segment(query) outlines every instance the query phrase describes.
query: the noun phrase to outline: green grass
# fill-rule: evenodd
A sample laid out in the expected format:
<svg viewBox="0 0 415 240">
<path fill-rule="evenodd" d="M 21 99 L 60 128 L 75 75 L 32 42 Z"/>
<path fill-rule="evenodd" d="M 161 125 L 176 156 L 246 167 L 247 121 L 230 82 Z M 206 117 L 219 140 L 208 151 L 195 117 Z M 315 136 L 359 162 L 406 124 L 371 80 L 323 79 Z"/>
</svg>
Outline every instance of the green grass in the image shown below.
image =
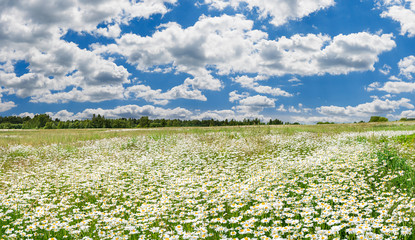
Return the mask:
<svg viewBox="0 0 415 240">
<path fill-rule="evenodd" d="M 407 163 L 409 161 L 400 155 L 396 149 L 385 144 L 383 149 L 377 152 L 378 162 L 380 166 L 381 175 L 382 177 L 388 174 L 393 174 L 397 176 L 391 180 L 386 187 L 389 189 L 396 188 L 402 191 L 407 193 L 413 197 L 415 193 L 415 169 Z"/>
<path fill-rule="evenodd" d="M 313 125 L 288 125 L 266 126 L 245 126 L 223 127 L 194 127 L 172 128 L 125 129 L 61 129 L 47 130 L 43 129 L 39 130 L 22 130 L 0 131 L 0 147 L 7 147 L 13 145 L 25 145 L 38 146 L 54 144 L 73 144 L 79 141 L 97 140 L 101 139 L 117 137 L 130 137 L 147 135 L 151 135 L 157 138 L 161 136 L 178 133 L 199 134 L 203 134 L 215 132 L 224 132 L 233 133 L 238 132 L 245 136 L 253 135 L 276 134 L 284 134 L 291 135 L 300 132 L 307 132 L 321 134 L 335 134 L 343 132 L 364 132 L 369 131 L 396 130 L 415 130 L 415 123 L 409 122 L 392 122 L 388 123 L 369 123 L 347 124 Z"/>
</svg>

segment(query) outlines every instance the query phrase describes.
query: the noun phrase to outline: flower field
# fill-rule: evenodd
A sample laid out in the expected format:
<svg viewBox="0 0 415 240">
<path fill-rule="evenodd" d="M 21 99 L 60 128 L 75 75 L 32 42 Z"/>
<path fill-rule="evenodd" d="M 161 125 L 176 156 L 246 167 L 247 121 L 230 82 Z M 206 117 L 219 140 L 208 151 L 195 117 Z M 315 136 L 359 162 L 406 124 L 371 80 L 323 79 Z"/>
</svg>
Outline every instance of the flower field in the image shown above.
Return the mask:
<svg viewBox="0 0 415 240">
<path fill-rule="evenodd" d="M 0 149 L 0 239 L 214 239 L 415 239 L 415 202 L 414 196 L 415 174 L 412 161 L 415 152 L 411 142 L 404 136 L 413 136 L 414 131 L 380 131 L 374 132 L 323 134 L 304 132 L 289 134 L 261 131 L 228 131 L 218 132 L 163 134 L 149 134 L 131 137 L 120 137 L 81 142 L 72 145 L 53 144 L 41 146 L 12 145 Z"/>
</svg>

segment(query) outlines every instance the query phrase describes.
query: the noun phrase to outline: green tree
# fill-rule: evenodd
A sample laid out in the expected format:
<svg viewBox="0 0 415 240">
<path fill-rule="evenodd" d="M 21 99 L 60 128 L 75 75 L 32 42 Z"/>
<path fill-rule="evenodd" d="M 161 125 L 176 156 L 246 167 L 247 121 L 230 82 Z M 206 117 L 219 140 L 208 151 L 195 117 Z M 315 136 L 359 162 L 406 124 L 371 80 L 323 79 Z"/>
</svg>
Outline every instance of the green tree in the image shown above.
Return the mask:
<svg viewBox="0 0 415 240">
<path fill-rule="evenodd" d="M 388 119 L 386 117 L 376 116 L 371 116 L 370 120 L 368 121 L 371 122 L 388 122 Z"/>
<path fill-rule="evenodd" d="M 52 129 L 56 128 L 55 124 L 52 122 L 47 122 L 44 127 L 44 129 Z"/>
<path fill-rule="evenodd" d="M 139 123 L 139 127 L 146 128 L 150 126 L 150 121 L 148 116 L 144 116 L 140 118 Z"/>
</svg>

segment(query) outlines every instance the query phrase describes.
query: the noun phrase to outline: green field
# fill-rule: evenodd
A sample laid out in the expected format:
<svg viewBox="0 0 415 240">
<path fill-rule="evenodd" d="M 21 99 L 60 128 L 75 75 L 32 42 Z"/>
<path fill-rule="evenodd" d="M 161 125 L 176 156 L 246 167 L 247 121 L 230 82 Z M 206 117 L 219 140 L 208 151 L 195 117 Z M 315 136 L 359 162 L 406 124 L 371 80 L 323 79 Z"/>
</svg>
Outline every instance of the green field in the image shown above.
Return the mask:
<svg viewBox="0 0 415 240">
<path fill-rule="evenodd" d="M 0 239 L 227 239 L 415 239 L 415 163 L 415 124 L 395 122 L 379 124 L 346 124 L 307 126 L 264 126 L 213 128 L 180 128 L 111 130 L 105 129 L 83 130 L 27 130 L 0 131 Z"/>
</svg>

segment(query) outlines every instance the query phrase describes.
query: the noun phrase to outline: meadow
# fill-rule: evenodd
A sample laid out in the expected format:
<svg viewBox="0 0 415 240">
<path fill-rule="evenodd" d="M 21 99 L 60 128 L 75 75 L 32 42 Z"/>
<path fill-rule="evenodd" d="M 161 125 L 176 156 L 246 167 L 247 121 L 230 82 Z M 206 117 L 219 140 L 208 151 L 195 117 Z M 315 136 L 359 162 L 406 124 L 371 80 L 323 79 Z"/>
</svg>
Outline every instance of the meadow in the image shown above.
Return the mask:
<svg viewBox="0 0 415 240">
<path fill-rule="evenodd" d="M 0 239 L 258 239 L 415 239 L 415 146 L 415 124 L 395 122 L 379 124 L 342 124 L 318 126 L 275 126 L 108 130 L 26 130 L 0 131 Z"/>
</svg>

